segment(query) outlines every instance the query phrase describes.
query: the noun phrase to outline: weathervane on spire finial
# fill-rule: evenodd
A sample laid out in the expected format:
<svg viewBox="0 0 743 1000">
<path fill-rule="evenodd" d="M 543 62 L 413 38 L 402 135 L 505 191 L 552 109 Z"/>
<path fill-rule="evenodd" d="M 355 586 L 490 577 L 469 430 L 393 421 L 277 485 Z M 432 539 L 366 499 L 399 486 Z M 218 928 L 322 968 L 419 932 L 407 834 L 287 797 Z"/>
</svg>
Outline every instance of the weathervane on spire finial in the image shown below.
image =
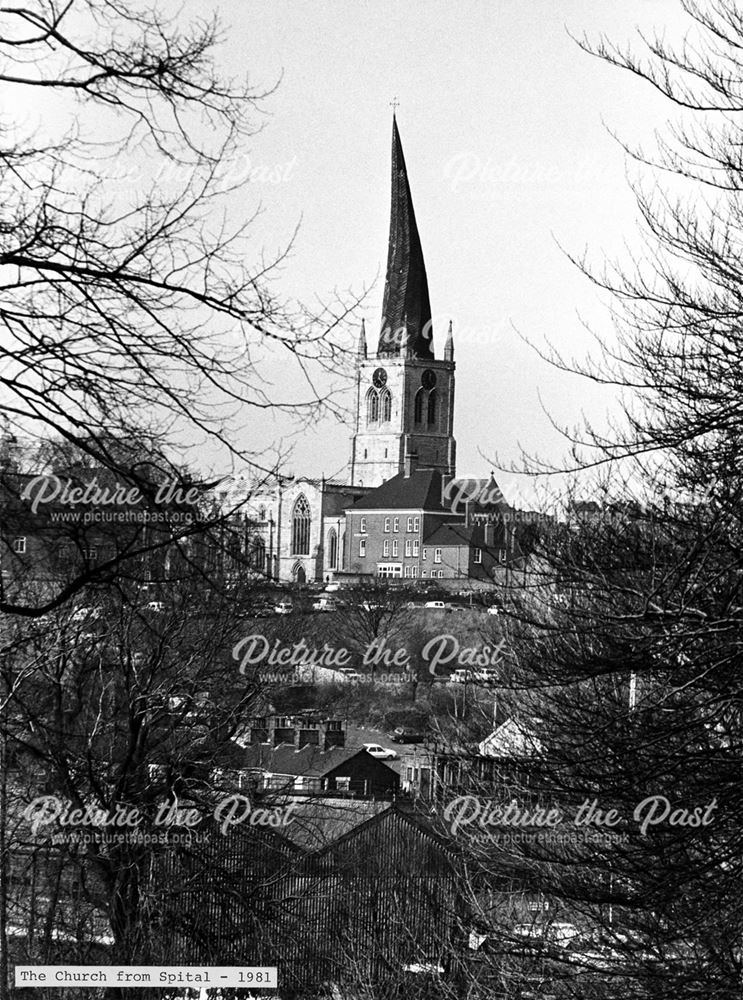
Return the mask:
<svg viewBox="0 0 743 1000">
<path fill-rule="evenodd" d="M 393 109 L 393 115 L 395 115 L 397 107 L 398 107 L 400 102 L 399 101 L 397 97 L 396 95 L 390 103 L 390 105 Z"/>
</svg>

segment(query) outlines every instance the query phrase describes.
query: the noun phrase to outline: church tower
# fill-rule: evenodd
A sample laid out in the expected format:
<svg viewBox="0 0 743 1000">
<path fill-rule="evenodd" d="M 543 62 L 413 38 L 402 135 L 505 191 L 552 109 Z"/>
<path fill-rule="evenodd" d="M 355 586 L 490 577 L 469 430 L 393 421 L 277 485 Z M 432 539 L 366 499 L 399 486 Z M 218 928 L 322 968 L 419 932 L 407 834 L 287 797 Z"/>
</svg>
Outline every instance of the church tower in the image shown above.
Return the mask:
<svg viewBox="0 0 743 1000">
<path fill-rule="evenodd" d="M 411 467 L 437 469 L 453 476 L 455 472 L 455 442 L 453 436 L 454 381 L 453 338 L 450 322 L 443 360 L 435 360 L 430 302 L 426 272 L 397 122 L 393 114 L 390 234 L 381 326 L 376 353 L 368 353 L 364 326 L 360 336 L 357 360 L 357 410 L 352 447 L 352 484 L 374 487 Z"/>
</svg>

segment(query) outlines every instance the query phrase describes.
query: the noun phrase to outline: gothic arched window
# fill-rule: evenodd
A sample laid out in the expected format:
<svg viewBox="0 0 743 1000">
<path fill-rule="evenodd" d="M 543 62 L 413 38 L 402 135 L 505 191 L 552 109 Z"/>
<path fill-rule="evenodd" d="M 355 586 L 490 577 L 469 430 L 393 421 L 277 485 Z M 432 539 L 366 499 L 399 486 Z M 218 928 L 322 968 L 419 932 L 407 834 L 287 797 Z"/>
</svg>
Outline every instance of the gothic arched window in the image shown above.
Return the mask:
<svg viewBox="0 0 743 1000">
<path fill-rule="evenodd" d="M 375 388 L 370 388 L 367 393 L 366 397 L 367 407 L 367 422 L 369 424 L 378 422 L 379 418 L 379 396 Z"/>
<path fill-rule="evenodd" d="M 430 393 L 428 398 L 427 419 L 428 426 L 435 425 L 437 418 L 437 394 L 434 388 Z"/>
<path fill-rule="evenodd" d="M 256 536 L 252 539 L 250 555 L 250 564 L 253 569 L 259 572 L 263 572 L 265 565 L 265 559 L 266 549 L 264 540 L 260 536 Z"/>
<path fill-rule="evenodd" d="M 338 537 L 335 529 L 331 529 L 328 536 L 328 568 L 335 569 L 337 568 L 338 553 Z"/>
<path fill-rule="evenodd" d="M 392 402 L 392 397 L 389 389 L 384 389 L 381 395 L 380 404 L 381 422 L 388 422 L 391 420 Z"/>
<path fill-rule="evenodd" d="M 416 392 L 414 407 L 414 418 L 415 424 L 423 424 L 423 410 L 426 397 L 426 391 L 422 388 Z"/>
<path fill-rule="evenodd" d="M 310 550 L 310 536 L 311 514 L 310 507 L 306 497 L 302 494 L 296 500 L 293 508 L 292 519 L 292 554 L 307 555 Z"/>
</svg>

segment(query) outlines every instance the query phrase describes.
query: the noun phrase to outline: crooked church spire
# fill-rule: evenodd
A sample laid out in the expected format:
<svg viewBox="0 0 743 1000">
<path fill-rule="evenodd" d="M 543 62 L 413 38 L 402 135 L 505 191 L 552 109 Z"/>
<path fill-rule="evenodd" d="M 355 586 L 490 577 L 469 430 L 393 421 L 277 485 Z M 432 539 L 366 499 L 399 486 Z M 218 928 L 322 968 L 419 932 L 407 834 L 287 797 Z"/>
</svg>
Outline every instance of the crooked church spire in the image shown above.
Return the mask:
<svg viewBox="0 0 743 1000">
<path fill-rule="evenodd" d="M 378 347 L 378 354 L 390 356 L 406 356 L 433 359 L 433 349 L 430 302 L 423 254 L 415 217 L 405 162 L 396 119 L 393 114 L 392 151 L 391 207 L 389 244 L 381 330 Z"/>
</svg>

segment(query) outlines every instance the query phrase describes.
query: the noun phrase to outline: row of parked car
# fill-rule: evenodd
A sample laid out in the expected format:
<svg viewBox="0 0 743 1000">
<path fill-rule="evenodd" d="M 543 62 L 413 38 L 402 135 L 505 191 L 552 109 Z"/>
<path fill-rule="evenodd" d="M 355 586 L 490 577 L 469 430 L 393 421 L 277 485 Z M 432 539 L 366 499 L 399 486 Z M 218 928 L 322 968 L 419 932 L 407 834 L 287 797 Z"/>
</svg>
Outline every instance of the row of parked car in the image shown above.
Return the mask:
<svg viewBox="0 0 743 1000">
<path fill-rule="evenodd" d="M 406 607 L 410 610 L 433 610 L 449 612 L 466 612 L 473 610 L 467 605 L 455 605 L 439 600 L 432 600 L 421 603 L 409 602 Z M 270 614 L 289 615 L 295 610 L 295 603 L 290 600 L 284 600 L 272 606 L 262 604 L 253 609 L 255 617 L 264 617 Z M 312 603 L 312 612 L 335 612 L 346 606 L 345 602 L 335 596 L 323 594 Z M 383 608 L 387 605 L 377 602 L 365 601 L 360 604 L 367 611 Z M 496 604 L 484 609 L 488 615 L 499 615 L 499 609 Z"/>
</svg>

